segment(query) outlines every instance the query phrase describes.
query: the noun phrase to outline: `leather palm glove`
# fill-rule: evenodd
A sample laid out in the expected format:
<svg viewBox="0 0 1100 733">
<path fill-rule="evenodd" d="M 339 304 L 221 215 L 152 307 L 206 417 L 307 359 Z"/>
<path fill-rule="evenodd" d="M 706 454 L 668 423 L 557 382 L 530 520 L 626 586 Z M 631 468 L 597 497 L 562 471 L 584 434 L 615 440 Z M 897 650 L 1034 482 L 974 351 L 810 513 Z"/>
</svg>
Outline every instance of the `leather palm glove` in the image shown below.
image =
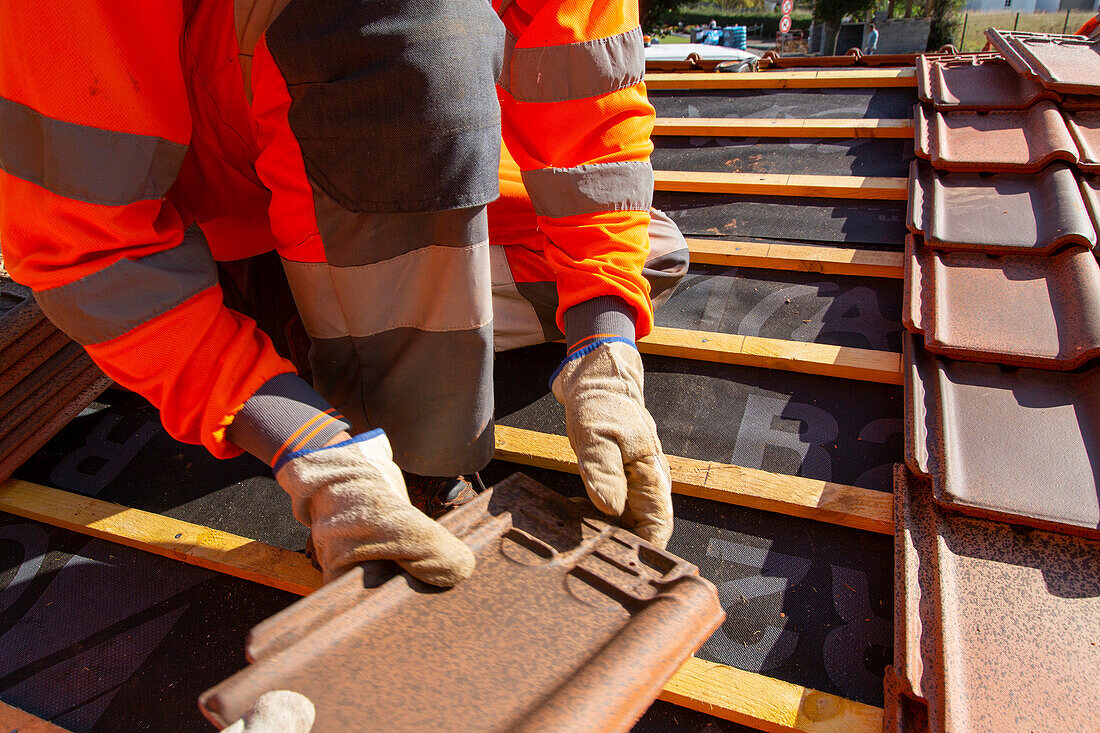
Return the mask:
<svg viewBox="0 0 1100 733">
<path fill-rule="evenodd" d="M 673 527 L 670 472 L 652 417 L 645 407 L 643 395 L 643 366 L 632 337 L 614 335 L 605 324 L 600 335 L 579 340 L 551 379 L 552 393 L 565 408 L 567 436 L 578 458 L 579 469 L 590 499 L 602 513 L 621 518 L 621 525 L 663 549 L 671 536 Z M 567 331 L 570 321 L 570 310 L 566 315 Z M 629 331 L 633 335 L 633 320 Z"/>
<path fill-rule="evenodd" d="M 309 733 L 315 720 L 316 710 L 310 700 L 300 693 L 287 690 L 274 690 L 263 694 L 252 704 L 241 719 L 224 729 L 222 733 Z"/>
<path fill-rule="evenodd" d="M 315 553 L 327 583 L 361 562 L 382 559 L 392 560 L 418 579 L 435 586 L 450 587 L 471 576 L 476 558 L 463 542 L 411 505 L 400 469 L 394 462 L 390 444 L 382 430 L 374 430 L 329 447 L 302 450 L 285 454 L 274 466 L 277 481 L 291 497 L 295 517 L 311 529 Z"/>
</svg>

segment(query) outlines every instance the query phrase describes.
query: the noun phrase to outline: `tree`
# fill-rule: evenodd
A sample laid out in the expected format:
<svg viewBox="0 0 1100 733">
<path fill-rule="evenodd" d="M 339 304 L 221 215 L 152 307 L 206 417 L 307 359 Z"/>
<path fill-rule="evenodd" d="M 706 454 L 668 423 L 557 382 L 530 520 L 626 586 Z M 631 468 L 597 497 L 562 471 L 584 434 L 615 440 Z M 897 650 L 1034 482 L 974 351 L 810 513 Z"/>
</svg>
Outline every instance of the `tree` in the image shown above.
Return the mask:
<svg viewBox="0 0 1100 733">
<path fill-rule="evenodd" d="M 640 0 L 640 24 L 644 33 L 652 34 L 668 24 L 670 18 L 678 9 L 683 0 Z"/>
<path fill-rule="evenodd" d="M 964 4 L 965 0 L 928 0 L 930 7 L 931 24 L 927 49 L 931 51 L 937 50 L 945 45 L 954 43 L 959 30 L 960 19 L 959 12 Z M 961 38 L 959 44 L 961 48 Z"/>
<path fill-rule="evenodd" d="M 832 54 L 836 54 L 840 27 L 845 16 L 863 17 L 874 8 L 877 0 L 814 0 L 813 9 L 813 18 L 831 26 L 835 33 Z"/>
</svg>

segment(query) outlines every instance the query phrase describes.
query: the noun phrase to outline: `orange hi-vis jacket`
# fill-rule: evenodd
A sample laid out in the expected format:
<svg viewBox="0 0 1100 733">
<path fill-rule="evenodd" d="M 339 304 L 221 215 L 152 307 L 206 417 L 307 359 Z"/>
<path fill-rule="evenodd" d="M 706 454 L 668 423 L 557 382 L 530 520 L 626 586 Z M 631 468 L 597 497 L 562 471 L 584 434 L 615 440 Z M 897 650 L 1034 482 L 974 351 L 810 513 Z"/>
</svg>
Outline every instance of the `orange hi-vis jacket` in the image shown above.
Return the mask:
<svg viewBox="0 0 1100 733">
<path fill-rule="evenodd" d="M 504 69 L 498 82 L 504 149 L 500 174 L 501 197 L 489 207 L 491 243 L 504 245 L 511 272 L 517 284 L 554 283 L 557 293 L 556 325 L 564 331 L 563 315 L 571 307 L 601 296 L 614 295 L 626 301 L 635 313 L 637 338 L 649 334 L 653 321 L 648 282 L 640 275 L 649 249 L 648 231 L 653 187 L 650 138 L 655 116 L 644 89 L 644 50 L 636 3 L 606 0 L 492 0 L 507 29 Z"/>
<path fill-rule="evenodd" d="M 289 212 L 271 210 L 272 190 L 282 176 L 298 195 L 304 170 L 256 172 L 266 146 L 242 80 L 239 0 L 52 0 L 42 3 L 0 2 L 0 245 L 11 277 L 31 287 L 51 319 L 81 344 L 112 379 L 148 398 L 160 411 L 165 428 L 180 441 L 202 444 L 220 458 L 241 452 L 225 435 L 237 412 L 269 379 L 295 371 L 252 320 L 225 307 L 213 261 L 239 259 L 275 249 L 302 262 L 304 239 L 279 231 Z M 654 112 L 644 96 L 642 46 L 636 7 L 629 3 L 568 0 L 493 0 L 509 32 L 505 65 L 498 90 L 503 122 L 502 197 L 490 207 L 491 242 L 503 245 L 516 283 L 554 283 L 559 328 L 568 308 L 606 295 L 621 298 L 634 311 L 639 338 L 653 325 L 648 285 L 641 273 L 648 249 L 652 173 L 648 161 Z M 284 137 L 276 141 L 286 150 L 297 145 Z"/>
</svg>

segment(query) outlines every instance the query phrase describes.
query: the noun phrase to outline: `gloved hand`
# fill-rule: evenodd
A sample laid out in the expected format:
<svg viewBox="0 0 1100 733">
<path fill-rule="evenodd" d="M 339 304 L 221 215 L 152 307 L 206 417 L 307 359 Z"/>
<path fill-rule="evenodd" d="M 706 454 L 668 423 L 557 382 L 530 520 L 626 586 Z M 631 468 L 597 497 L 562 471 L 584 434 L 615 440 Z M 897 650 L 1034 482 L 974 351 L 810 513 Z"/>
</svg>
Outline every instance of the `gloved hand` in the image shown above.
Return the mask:
<svg viewBox="0 0 1100 733">
<path fill-rule="evenodd" d="M 673 532 L 670 471 L 657 434 L 654 421 L 644 405 L 642 361 L 636 347 L 626 338 L 600 340 L 569 356 L 552 379 L 552 393 L 565 408 L 567 435 L 578 458 L 580 472 L 590 498 L 602 513 L 622 518 L 622 524 L 643 538 L 663 548 Z"/>
<path fill-rule="evenodd" d="M 475 557 L 465 544 L 411 505 L 400 469 L 394 462 L 388 439 L 381 430 L 375 430 L 329 447 L 286 454 L 275 466 L 276 479 L 291 497 L 295 517 L 311 529 L 316 557 L 328 582 L 359 563 L 380 559 L 392 560 L 418 579 L 436 586 L 450 587 L 470 576 L 474 570 Z"/>
<path fill-rule="evenodd" d="M 222 733 L 309 733 L 315 720 L 316 710 L 310 700 L 300 693 L 287 690 L 273 690 L 262 695 L 251 705 L 242 718 L 224 729 Z"/>
</svg>

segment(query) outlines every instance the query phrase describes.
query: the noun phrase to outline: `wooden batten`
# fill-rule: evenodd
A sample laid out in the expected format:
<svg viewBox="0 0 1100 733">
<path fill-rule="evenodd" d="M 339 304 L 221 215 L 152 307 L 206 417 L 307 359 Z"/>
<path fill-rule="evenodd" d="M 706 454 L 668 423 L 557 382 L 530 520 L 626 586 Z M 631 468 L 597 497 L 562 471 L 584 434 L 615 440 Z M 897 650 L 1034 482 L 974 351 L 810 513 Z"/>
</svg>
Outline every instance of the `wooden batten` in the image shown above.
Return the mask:
<svg viewBox="0 0 1100 733">
<path fill-rule="evenodd" d="M 672 475 L 674 493 L 886 534 L 893 534 L 892 499 L 891 493 L 708 461 L 667 455 Z M 569 473 L 578 474 L 577 459 L 566 437 L 499 425 L 496 425 L 496 459 Z"/>
<path fill-rule="evenodd" d="M 902 279 L 904 275 L 904 261 L 902 252 L 856 249 L 822 244 L 814 245 L 781 244 L 690 238 L 686 238 L 692 264 L 744 267 L 827 274 Z"/>
<path fill-rule="evenodd" d="M 904 177 L 878 177 L 790 174 L 764 174 L 654 170 L 654 187 L 656 191 L 729 194 L 880 200 L 907 201 L 908 179 Z"/>
<path fill-rule="evenodd" d="M 914 139 L 914 126 L 912 120 L 882 119 L 774 119 L 752 118 L 657 118 L 652 135 L 659 136 L 753 137 L 868 139 Z"/>
<path fill-rule="evenodd" d="M 899 385 L 903 383 L 901 357 L 899 353 L 833 345 L 663 327 L 654 327 L 651 333 L 636 342 L 641 353 L 737 365 L 766 368 L 857 380 Z"/>
<path fill-rule="evenodd" d="M 652 73 L 645 76 L 646 89 L 652 90 L 735 89 L 759 89 L 854 88 L 916 87 L 916 69 L 911 67 L 899 69 L 835 69 L 808 71 L 772 71 L 741 73 L 690 72 L 686 73 Z"/>
</svg>

